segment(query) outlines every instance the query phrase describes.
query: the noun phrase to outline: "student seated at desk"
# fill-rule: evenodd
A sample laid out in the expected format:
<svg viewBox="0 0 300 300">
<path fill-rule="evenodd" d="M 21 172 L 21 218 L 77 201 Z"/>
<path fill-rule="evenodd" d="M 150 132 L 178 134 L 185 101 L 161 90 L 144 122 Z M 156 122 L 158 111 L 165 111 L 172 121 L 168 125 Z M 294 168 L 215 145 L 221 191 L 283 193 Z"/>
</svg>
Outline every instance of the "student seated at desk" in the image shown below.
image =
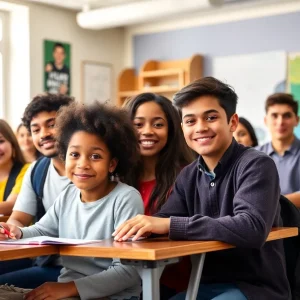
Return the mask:
<svg viewBox="0 0 300 300">
<path fill-rule="evenodd" d="M 0 118 L 0 214 L 5 215 L 10 215 L 17 197 L 20 191 L 24 175 L 30 164 L 26 164 L 26 163 L 19 146 L 16 138 L 11 128 L 7 122 Z"/>
<path fill-rule="evenodd" d="M 266 116 L 265 117 L 265 123 L 269 130 L 271 135 L 271 141 L 263 145 L 256 148 L 270 156 L 276 164 L 280 180 L 281 193 L 300 209 L 300 140 L 294 135 L 294 128 L 299 124 L 298 107 L 298 102 L 294 99 L 292 95 L 284 93 L 275 93 L 267 98 L 265 105 Z"/>
<path fill-rule="evenodd" d="M 9 223 L 21 227 L 29 226 L 33 220 L 38 221 L 52 205 L 59 194 L 70 184 L 70 180 L 65 176 L 65 166 L 63 161 L 58 157 L 55 140 L 55 121 L 57 112 L 62 106 L 66 106 L 74 102 L 73 98 L 63 95 L 43 94 L 35 96 L 27 106 L 23 115 L 22 122 L 31 133 L 34 145 L 43 155 L 44 157 L 30 165 L 24 176 L 21 189 L 19 193 L 11 215 L 7 221 Z M 38 257 L 33 260 L 31 258 L 6 261 L 0 261 L 0 285 L 7 283 L 21 287 L 35 288 L 46 282 L 56 282 L 61 270 L 61 260 L 59 256 L 46 256 Z"/>
<path fill-rule="evenodd" d="M 97 103 L 90 106 L 75 103 L 66 109 L 62 109 L 56 121 L 58 148 L 61 158 L 65 160 L 66 175 L 74 183 L 68 186 L 58 197 L 53 205 L 39 222 L 34 225 L 20 229 L 14 225 L 3 224 L 17 239 L 44 235 L 48 236 L 68 238 L 99 240 L 110 238 L 113 232 L 120 224 L 144 211 L 142 199 L 138 191 L 123 183 L 110 180 L 111 176 L 117 174 L 121 177 L 125 176 L 136 166 L 139 156 L 139 152 L 136 134 L 129 118 L 127 112 L 107 107 Z M 106 297 L 110 299 L 138 299 L 141 291 L 140 277 L 134 267 L 122 265 L 119 259 L 113 259 L 78 257 L 63 257 L 63 267 L 57 283 L 46 283 L 26 294 L 25 299 L 62 299 L 73 296 L 80 296 L 80 299 L 98 299 Z M 3 294 L 0 289 L 1 298 Z"/>
<path fill-rule="evenodd" d="M 185 142 L 180 126 L 180 117 L 170 100 L 162 96 L 151 93 L 142 93 L 127 102 L 125 107 L 128 109 L 130 116 L 137 131 L 141 156 L 141 162 L 131 178 L 141 194 L 144 204 L 146 215 L 151 215 L 157 212 L 162 206 L 166 202 L 176 178 L 182 168 L 190 163 L 195 159 L 194 155 Z M 187 288 L 190 271 L 190 263 L 189 256 L 179 264 L 171 265 L 166 268 L 161 277 L 161 299 L 168 299 L 173 295 Z M 174 279 L 173 273 L 177 274 L 176 279 Z"/>
<path fill-rule="evenodd" d="M 291 300 L 289 284 L 286 275 L 284 253 L 282 240 L 264 243 L 272 227 L 281 225 L 279 201 L 280 196 L 279 179 L 275 164 L 269 156 L 252 148 L 247 148 L 237 143 L 232 136 L 238 125 L 238 117 L 236 113 L 237 96 L 231 87 L 212 77 L 207 77 L 196 81 L 185 87 L 174 96 L 174 104 L 181 110 L 183 132 L 188 145 L 199 154 L 199 159 L 183 169 L 177 178 L 172 192 L 168 200 L 154 218 L 140 215 L 124 223 L 114 232 L 115 240 L 124 242 L 130 236 L 135 235 L 134 240 L 143 235 L 155 234 L 169 234 L 169 238 L 175 240 L 215 240 L 225 242 L 237 247 L 233 249 L 207 254 L 203 272 L 203 280 L 198 292 L 198 299 L 238 300 L 253 299 Z"/>
</svg>

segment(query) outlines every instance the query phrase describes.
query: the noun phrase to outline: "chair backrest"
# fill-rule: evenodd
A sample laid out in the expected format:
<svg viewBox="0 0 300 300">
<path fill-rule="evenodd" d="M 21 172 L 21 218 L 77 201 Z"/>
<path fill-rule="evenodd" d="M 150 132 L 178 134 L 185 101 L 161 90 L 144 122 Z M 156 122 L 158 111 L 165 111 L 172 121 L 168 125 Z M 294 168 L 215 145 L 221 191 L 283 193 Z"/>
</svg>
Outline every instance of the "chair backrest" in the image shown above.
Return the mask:
<svg viewBox="0 0 300 300">
<path fill-rule="evenodd" d="M 286 239 L 283 240 L 286 262 L 287 270 L 287 274 L 291 289 L 292 295 L 293 300 L 300 299 L 300 236 L 298 236 Z M 283 223 L 283 227 L 298 227 L 300 230 L 300 211 L 292 202 L 282 195 L 280 197 L 281 212 L 281 216 Z"/>
</svg>

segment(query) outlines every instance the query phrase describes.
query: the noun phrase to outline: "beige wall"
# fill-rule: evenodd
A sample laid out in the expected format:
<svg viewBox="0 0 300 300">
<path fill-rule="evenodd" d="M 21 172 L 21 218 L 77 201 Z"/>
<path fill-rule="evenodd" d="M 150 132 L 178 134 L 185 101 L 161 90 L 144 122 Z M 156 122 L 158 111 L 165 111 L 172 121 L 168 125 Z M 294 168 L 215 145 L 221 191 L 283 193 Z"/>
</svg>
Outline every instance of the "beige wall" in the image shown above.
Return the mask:
<svg viewBox="0 0 300 300">
<path fill-rule="evenodd" d="M 30 78 L 26 81 L 25 85 L 31 85 L 27 93 L 15 95 L 11 91 L 15 90 L 23 83 L 14 81 L 13 85 L 8 81 L 6 91 L 5 105 L 6 109 L 6 119 L 11 123 L 13 127 L 16 127 L 27 104 L 34 95 L 43 92 L 43 39 L 57 40 L 71 44 L 71 93 L 77 100 L 81 101 L 81 61 L 88 60 L 112 64 L 113 70 L 113 102 L 115 102 L 116 88 L 116 79 L 120 71 L 124 66 L 124 29 L 113 29 L 101 31 L 84 30 L 79 27 L 76 22 L 76 12 L 28 2 L 15 0 L 0 1 L 0 10 L 1 8 L 1 2 L 7 2 L 11 5 L 16 4 L 28 7 L 29 15 L 29 59 L 25 54 L 22 64 L 25 66 L 28 62 Z M 13 79 L 18 77 L 17 71 L 10 68 L 8 76 Z M 14 51 L 22 51 L 22 48 L 25 43 L 19 43 L 17 47 L 13 45 Z M 13 57 L 8 57 L 9 60 L 13 60 Z"/>
<path fill-rule="evenodd" d="M 76 13 L 71 11 L 53 8 L 49 6 L 37 5 L 30 5 L 30 38 L 31 82 L 31 95 L 34 95 L 42 90 L 43 84 L 43 40 L 46 39 L 63 41 L 71 44 L 71 65 L 72 69 L 71 78 L 71 83 L 72 93 L 79 101 L 81 96 L 81 61 L 88 60 L 113 64 L 114 79 L 123 67 L 124 38 L 123 29 L 113 29 L 101 31 L 82 30 L 76 23 Z M 114 86 L 114 97 L 116 90 L 116 86 Z"/>
</svg>

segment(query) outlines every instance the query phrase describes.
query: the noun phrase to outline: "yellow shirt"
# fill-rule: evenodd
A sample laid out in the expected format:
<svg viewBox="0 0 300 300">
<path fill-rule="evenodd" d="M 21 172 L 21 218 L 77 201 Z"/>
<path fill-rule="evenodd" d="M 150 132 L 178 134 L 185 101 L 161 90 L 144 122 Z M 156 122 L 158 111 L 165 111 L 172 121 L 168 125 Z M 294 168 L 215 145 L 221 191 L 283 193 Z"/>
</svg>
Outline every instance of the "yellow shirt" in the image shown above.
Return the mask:
<svg viewBox="0 0 300 300">
<path fill-rule="evenodd" d="M 15 184 L 11 192 L 11 194 L 19 194 L 21 188 L 24 175 L 28 168 L 30 164 L 25 164 L 21 170 L 18 176 L 17 176 Z M 5 180 L 1 182 L 0 183 L 0 202 L 4 201 L 3 200 L 5 189 L 7 182 L 8 179 Z"/>
</svg>

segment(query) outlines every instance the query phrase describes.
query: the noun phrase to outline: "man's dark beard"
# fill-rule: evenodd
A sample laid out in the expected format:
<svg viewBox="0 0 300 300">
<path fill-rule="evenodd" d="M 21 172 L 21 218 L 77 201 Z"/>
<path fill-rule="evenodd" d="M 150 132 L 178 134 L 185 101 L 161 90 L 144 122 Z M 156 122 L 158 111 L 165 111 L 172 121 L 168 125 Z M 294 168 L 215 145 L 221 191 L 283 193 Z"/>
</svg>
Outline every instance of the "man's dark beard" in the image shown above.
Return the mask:
<svg viewBox="0 0 300 300">
<path fill-rule="evenodd" d="M 54 158 L 58 156 L 58 152 L 57 150 L 52 154 L 46 155 L 42 153 L 43 155 L 44 156 L 50 158 Z M 47 141 L 54 141 L 55 143 L 55 139 L 51 136 L 49 136 L 44 138 L 43 137 L 42 142 Z"/>
<path fill-rule="evenodd" d="M 49 158 L 54 158 L 58 156 L 58 152 L 56 150 L 56 152 L 52 154 L 46 155 L 42 154 L 46 157 Z"/>
</svg>

